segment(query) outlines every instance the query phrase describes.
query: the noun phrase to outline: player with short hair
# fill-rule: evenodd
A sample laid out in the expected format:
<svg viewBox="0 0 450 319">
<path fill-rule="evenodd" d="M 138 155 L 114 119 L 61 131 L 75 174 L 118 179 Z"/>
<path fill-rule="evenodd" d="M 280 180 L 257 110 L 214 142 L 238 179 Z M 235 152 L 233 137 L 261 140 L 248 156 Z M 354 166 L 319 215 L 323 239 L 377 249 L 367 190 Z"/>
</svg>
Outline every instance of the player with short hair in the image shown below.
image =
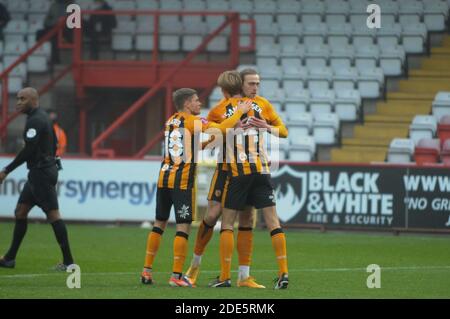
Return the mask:
<svg viewBox="0 0 450 319">
<path fill-rule="evenodd" d="M 191 223 L 195 215 L 195 194 L 194 187 L 196 175 L 195 150 L 198 143 L 194 126 L 199 123 L 202 131 L 211 128 L 219 129 L 223 134 L 227 128 L 234 127 L 240 117 L 250 109 L 251 103 L 241 101 L 238 105 L 235 115 L 220 124 L 213 123 L 199 117 L 201 104 L 196 91 L 188 88 L 183 88 L 173 92 L 173 99 L 177 112 L 166 121 L 165 128 L 165 150 L 158 181 L 156 209 L 156 216 L 154 226 L 148 236 L 144 268 L 141 275 L 141 281 L 144 285 L 153 283 L 152 270 L 153 263 L 160 244 L 161 238 L 169 218 L 171 207 L 174 206 L 176 216 L 176 234 L 173 247 L 174 258 L 173 262 L 172 275 L 169 281 L 170 285 L 176 287 L 194 287 L 182 274 L 182 271 L 188 247 L 188 237 Z"/>
</svg>

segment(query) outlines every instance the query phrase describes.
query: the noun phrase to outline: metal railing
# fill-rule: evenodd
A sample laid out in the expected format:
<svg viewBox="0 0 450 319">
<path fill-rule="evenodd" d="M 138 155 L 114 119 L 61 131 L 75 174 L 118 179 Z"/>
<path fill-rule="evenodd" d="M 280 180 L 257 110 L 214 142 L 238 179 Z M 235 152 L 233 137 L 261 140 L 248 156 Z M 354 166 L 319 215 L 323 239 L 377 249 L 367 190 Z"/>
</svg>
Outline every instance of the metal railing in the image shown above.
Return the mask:
<svg viewBox="0 0 450 319">
<path fill-rule="evenodd" d="M 234 68 L 238 65 L 240 52 L 248 52 L 255 49 L 256 28 L 254 20 L 240 20 L 239 13 L 235 12 L 155 11 L 144 10 L 140 11 L 119 10 L 115 11 L 98 11 L 86 10 L 81 13 L 82 17 L 86 15 L 129 15 L 136 16 L 147 15 L 153 17 L 153 47 L 150 61 L 100 61 L 83 59 L 83 25 L 85 20 L 82 19 L 82 27 L 73 29 L 73 43 L 66 43 L 63 38 L 63 31 L 66 26 L 66 18 L 62 17 L 54 27 L 47 33 L 31 48 L 22 55 L 12 64 L 0 74 L 0 80 L 2 84 L 1 100 L 2 102 L 0 128 L 0 137 L 5 141 L 7 136 L 7 126 L 20 114 L 16 112 L 9 113 L 8 77 L 12 70 L 27 59 L 34 52 L 53 37 L 57 36 L 58 48 L 72 49 L 72 62 L 38 91 L 40 95 L 44 94 L 71 70 L 75 81 L 77 97 L 82 99 L 85 95 L 85 88 L 91 84 L 85 82 L 84 72 L 93 68 L 109 66 L 118 71 L 120 67 L 129 67 L 148 70 L 156 80 L 151 85 L 146 83 L 142 86 L 152 86 L 145 94 L 134 103 L 91 143 L 93 157 L 100 156 L 114 157 L 115 153 L 113 149 L 104 148 L 105 141 L 134 114 L 144 106 L 160 89 L 165 88 L 168 95 L 172 89 L 170 82 L 185 68 L 192 65 L 193 59 L 205 50 L 210 42 L 230 26 L 229 41 L 229 60 L 223 67 Z M 164 15 L 190 16 L 194 15 L 225 17 L 225 21 L 203 39 L 203 42 L 180 62 L 174 62 L 174 66 L 163 74 L 162 66 L 167 67 L 167 63 L 160 60 L 159 53 L 160 17 Z M 80 127 L 79 132 L 80 152 L 85 154 L 86 124 L 86 111 L 80 107 Z M 239 30 L 240 24 L 250 24 L 250 45 L 242 48 L 239 43 Z M 162 135 L 160 132 L 133 156 L 140 158 L 161 139 Z M 171 98 L 166 95 L 166 113 L 173 110 Z M 99 86 L 109 86 L 106 82 L 97 84 Z M 105 77 L 96 81 L 108 81 Z M 214 87 L 212 82 L 209 92 Z M 121 74 L 117 74 L 117 78 L 121 78 Z M 203 64 L 207 66 L 212 64 Z"/>
<path fill-rule="evenodd" d="M 138 111 L 162 88 L 166 87 L 166 113 L 172 109 L 170 96 L 172 87 L 168 83 L 186 66 L 199 54 L 206 49 L 209 43 L 229 26 L 231 27 L 230 38 L 230 59 L 227 67 L 234 68 L 239 64 L 239 51 L 247 51 L 254 50 L 255 46 L 255 24 L 254 20 L 240 20 L 238 12 L 184 12 L 172 11 L 168 12 L 150 11 L 114 11 L 115 14 L 121 14 L 152 15 L 154 19 L 153 47 L 151 63 L 158 64 L 158 49 L 159 19 L 161 15 L 200 15 L 225 16 L 225 21 L 211 33 L 207 35 L 201 44 L 193 51 L 189 53 L 185 59 L 176 64 L 176 66 L 161 78 L 138 100 L 134 103 L 92 142 L 92 155 L 95 157 L 105 156 L 110 157 L 114 157 L 114 150 L 102 147 L 105 141 L 134 114 Z M 239 29 L 240 23 L 247 23 L 251 25 L 250 46 L 241 48 L 239 45 Z M 142 158 L 163 136 L 161 131 L 134 155 L 135 158 Z M 105 11 L 100 14 L 111 14 L 111 12 Z M 153 70 L 157 73 L 157 68 Z M 95 63 L 90 60 L 89 63 Z"/>
<path fill-rule="evenodd" d="M 0 74 L 0 80 L 2 84 L 1 99 L 1 111 L 0 134 L 3 143 L 7 137 L 7 127 L 20 113 L 16 111 L 9 113 L 9 84 L 8 78 L 11 72 L 21 63 L 25 62 L 27 58 L 31 55 L 53 37 L 58 35 L 58 47 L 73 48 L 73 45 L 63 42 L 62 32 L 65 26 L 65 18 L 61 18 L 56 25 L 23 54 L 2 72 Z M 38 91 L 39 95 L 43 95 L 49 91 L 57 82 L 72 70 L 73 65 L 71 63 L 41 88 Z"/>
</svg>

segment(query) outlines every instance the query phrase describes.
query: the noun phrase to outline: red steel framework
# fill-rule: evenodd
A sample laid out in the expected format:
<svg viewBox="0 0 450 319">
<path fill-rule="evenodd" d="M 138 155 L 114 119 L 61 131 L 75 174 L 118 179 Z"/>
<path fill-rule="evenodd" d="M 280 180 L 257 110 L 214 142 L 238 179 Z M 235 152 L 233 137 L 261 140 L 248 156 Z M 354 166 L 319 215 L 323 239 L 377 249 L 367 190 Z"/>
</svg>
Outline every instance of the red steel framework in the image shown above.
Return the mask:
<svg viewBox="0 0 450 319">
<path fill-rule="evenodd" d="M 0 74 L 0 79 L 2 83 L 2 102 L 0 128 L 0 136 L 4 142 L 7 136 L 7 126 L 18 116 L 17 112 L 8 113 L 9 98 L 8 93 L 8 76 L 15 67 L 26 60 L 29 56 L 53 36 L 58 36 L 58 47 L 72 50 L 72 62 L 38 91 L 42 95 L 50 89 L 63 77 L 71 71 L 75 81 L 77 98 L 82 99 L 86 96 L 85 90 L 89 87 L 132 88 L 148 88 L 147 92 L 133 104 L 96 138 L 91 145 L 93 157 L 115 157 L 114 149 L 105 147 L 107 139 L 139 110 L 161 89 L 166 90 L 165 113 L 166 117 L 173 112 L 171 97 L 171 91 L 175 88 L 188 86 L 203 89 L 202 98 L 205 98 L 215 85 L 218 74 L 227 69 L 235 69 L 239 63 L 240 52 L 252 52 L 255 48 L 255 36 L 256 32 L 255 21 L 251 19 L 241 20 L 237 12 L 154 11 L 134 11 L 122 10 L 120 11 L 82 11 L 82 15 L 129 15 L 133 16 L 144 15 L 152 16 L 154 22 L 152 55 L 150 60 L 128 61 L 108 60 L 96 61 L 83 59 L 82 53 L 83 37 L 83 27 L 75 29 L 73 43 L 64 42 L 62 32 L 65 25 L 65 18 L 61 18 L 58 24 L 24 54 L 18 58 L 15 62 Z M 159 55 L 159 22 L 162 15 L 176 15 L 180 16 L 193 15 L 225 17 L 225 21 L 213 31 L 204 38 L 202 43 L 182 60 L 178 62 L 161 61 Z M 193 62 L 194 58 L 204 51 L 210 42 L 228 27 L 230 27 L 229 40 L 228 60 L 224 62 Z M 86 155 L 86 127 L 87 121 L 85 107 L 79 107 L 79 152 Z M 141 158 L 163 138 L 162 130 L 132 157 Z M 240 34 L 239 29 L 241 24 L 250 24 L 250 45 L 242 48 L 239 43 Z"/>
<path fill-rule="evenodd" d="M 17 67 L 20 63 L 24 63 L 28 57 L 50 39 L 54 36 L 58 36 L 58 45 L 67 48 L 73 48 L 73 44 L 63 43 L 62 30 L 65 25 L 65 20 L 61 18 L 58 23 L 30 49 L 22 55 L 12 64 L 0 73 L 0 80 L 2 84 L 1 99 L 1 112 L 0 133 L 0 137 L 3 144 L 6 140 L 7 136 L 7 126 L 21 113 L 15 112 L 9 113 L 8 110 L 9 105 L 8 84 L 8 77 L 15 67 Z M 42 87 L 38 89 L 39 95 L 43 95 L 49 91 L 56 83 L 72 70 L 74 64 L 70 64 L 58 73 L 46 84 Z"/>
</svg>

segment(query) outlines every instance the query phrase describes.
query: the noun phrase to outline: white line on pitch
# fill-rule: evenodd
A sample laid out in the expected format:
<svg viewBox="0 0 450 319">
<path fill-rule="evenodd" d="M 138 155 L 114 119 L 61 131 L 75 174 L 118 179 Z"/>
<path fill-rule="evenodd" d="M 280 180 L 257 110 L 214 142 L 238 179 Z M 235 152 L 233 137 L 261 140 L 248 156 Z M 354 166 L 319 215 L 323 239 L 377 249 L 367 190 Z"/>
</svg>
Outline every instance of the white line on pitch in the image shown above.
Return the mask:
<svg viewBox="0 0 450 319">
<path fill-rule="evenodd" d="M 357 267 L 353 268 L 309 268 L 289 269 L 289 272 L 338 272 L 361 271 L 366 271 L 366 268 Z M 381 265 L 381 270 L 395 271 L 422 270 L 443 270 L 450 269 L 450 266 L 444 266 L 415 266 L 393 267 L 382 267 Z M 30 274 L 2 275 L 0 275 L 0 279 L 3 278 L 7 279 L 10 278 L 33 278 L 38 277 L 53 276 L 63 272 L 55 272 L 50 273 Z M 139 271 L 134 272 L 92 272 L 90 273 L 82 272 L 82 276 L 89 275 L 95 276 L 114 275 L 139 275 Z M 253 273 L 276 272 L 279 270 L 275 269 L 252 269 L 251 272 Z M 204 273 L 215 274 L 219 273 L 219 269 L 217 270 L 203 270 L 200 272 Z M 169 272 L 153 272 L 156 274 L 163 274 Z M 231 272 L 237 272 L 236 270 Z"/>
</svg>

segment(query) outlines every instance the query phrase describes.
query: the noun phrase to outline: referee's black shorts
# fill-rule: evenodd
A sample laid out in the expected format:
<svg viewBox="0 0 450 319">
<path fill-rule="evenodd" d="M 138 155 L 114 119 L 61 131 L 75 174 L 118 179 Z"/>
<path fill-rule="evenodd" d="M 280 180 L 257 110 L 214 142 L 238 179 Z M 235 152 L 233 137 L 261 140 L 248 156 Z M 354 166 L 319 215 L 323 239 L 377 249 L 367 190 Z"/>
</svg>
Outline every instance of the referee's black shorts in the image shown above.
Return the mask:
<svg viewBox="0 0 450 319">
<path fill-rule="evenodd" d="M 162 221 L 166 221 L 169 219 L 172 206 L 174 206 L 175 215 L 176 223 L 179 224 L 186 223 L 190 224 L 195 218 L 196 206 L 196 198 L 195 191 L 191 189 L 183 190 L 179 189 L 161 188 L 157 188 L 156 201 L 156 219 Z"/>
<path fill-rule="evenodd" d="M 28 174 L 28 179 L 19 197 L 18 203 L 30 205 L 31 207 L 38 206 L 46 213 L 50 211 L 59 209 L 56 188 L 58 177 L 58 170 L 55 164 L 50 167 L 44 168 L 31 168 Z"/>
<path fill-rule="evenodd" d="M 250 205 L 258 209 L 275 206 L 274 190 L 270 174 L 253 174 L 249 175 L 230 177 L 230 178 L 222 199 L 222 207 L 235 210 L 244 210 L 246 206 Z"/>
</svg>

